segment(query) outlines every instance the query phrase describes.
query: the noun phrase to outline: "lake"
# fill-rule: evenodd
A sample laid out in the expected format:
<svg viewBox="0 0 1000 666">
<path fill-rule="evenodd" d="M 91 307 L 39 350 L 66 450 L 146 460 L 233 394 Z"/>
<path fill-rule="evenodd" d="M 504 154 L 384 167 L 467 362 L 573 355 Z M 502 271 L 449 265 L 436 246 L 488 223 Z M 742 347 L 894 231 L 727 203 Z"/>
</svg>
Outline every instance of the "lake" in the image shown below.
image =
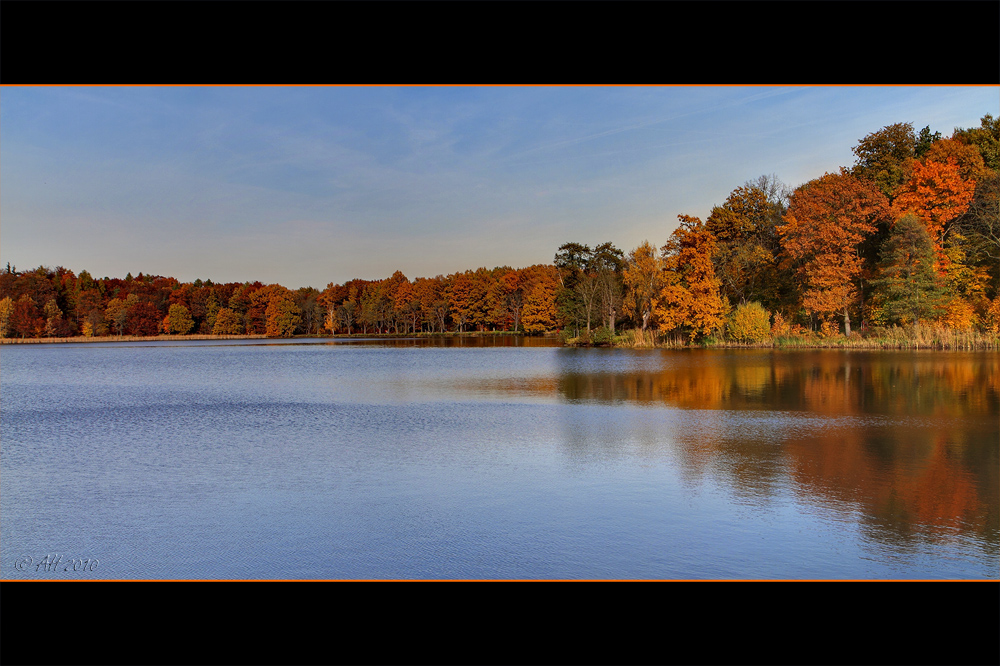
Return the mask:
<svg viewBox="0 0 1000 666">
<path fill-rule="evenodd" d="M 0 354 L 0 578 L 20 579 L 1000 579 L 1000 353 L 888 352 L 813 350 L 652 350 L 559 348 L 547 340 L 496 337 L 418 340 L 158 341 L 99 344 L 4 345 Z"/>
</svg>

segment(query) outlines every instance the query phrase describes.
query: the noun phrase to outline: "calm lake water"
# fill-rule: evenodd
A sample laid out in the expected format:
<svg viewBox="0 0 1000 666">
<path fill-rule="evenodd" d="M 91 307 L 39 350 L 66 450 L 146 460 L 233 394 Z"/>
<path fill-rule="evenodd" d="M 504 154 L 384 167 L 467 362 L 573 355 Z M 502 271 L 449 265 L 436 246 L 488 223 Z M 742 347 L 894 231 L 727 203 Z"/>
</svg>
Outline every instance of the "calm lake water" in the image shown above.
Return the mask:
<svg viewBox="0 0 1000 666">
<path fill-rule="evenodd" d="M 205 341 L 2 346 L 0 389 L 0 577 L 38 579 L 425 579 L 458 578 L 493 579 L 998 579 L 1000 567 L 1000 353 L 567 349 L 502 338 L 452 341 Z"/>
</svg>

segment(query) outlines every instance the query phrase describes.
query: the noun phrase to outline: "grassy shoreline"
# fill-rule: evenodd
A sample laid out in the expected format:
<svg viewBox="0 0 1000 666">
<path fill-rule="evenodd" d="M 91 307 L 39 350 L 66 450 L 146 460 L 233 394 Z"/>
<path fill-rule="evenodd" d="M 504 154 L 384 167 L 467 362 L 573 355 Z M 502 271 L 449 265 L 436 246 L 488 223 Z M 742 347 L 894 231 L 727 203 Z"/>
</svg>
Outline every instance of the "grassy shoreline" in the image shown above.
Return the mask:
<svg viewBox="0 0 1000 666">
<path fill-rule="evenodd" d="M 564 341 L 565 346 L 586 347 L 602 346 L 623 348 L 676 349 L 706 348 L 711 349 L 822 349 L 899 350 L 978 351 L 1000 350 L 1000 335 L 988 332 L 954 330 L 943 326 L 920 325 L 877 329 L 863 335 L 856 332 L 850 336 L 838 335 L 822 337 L 814 333 L 795 335 L 780 335 L 754 342 L 740 342 L 709 337 L 696 342 L 663 336 L 651 331 L 627 330 L 596 343 L 579 338 L 569 338 Z"/>
<path fill-rule="evenodd" d="M 822 338 L 815 334 L 778 336 L 756 342 L 740 342 L 707 338 L 697 342 L 664 336 L 653 332 L 628 329 L 599 342 L 590 339 L 561 336 L 565 347 L 605 347 L 647 349 L 826 349 L 976 351 L 1000 350 L 1000 336 L 988 332 L 958 331 L 939 326 L 881 328 L 876 334 L 861 335 L 856 333 L 849 337 L 841 335 Z M 354 339 L 375 338 L 395 339 L 463 338 L 507 336 L 523 336 L 524 332 L 494 331 L 450 332 L 389 333 L 366 333 L 314 335 L 298 335 L 291 338 L 269 338 L 265 335 L 202 335 L 114 336 L 82 336 L 55 338 L 0 338 L 0 344 L 48 344 L 204 340 Z M 560 334 L 552 332 L 539 337 L 555 337 Z"/>
</svg>

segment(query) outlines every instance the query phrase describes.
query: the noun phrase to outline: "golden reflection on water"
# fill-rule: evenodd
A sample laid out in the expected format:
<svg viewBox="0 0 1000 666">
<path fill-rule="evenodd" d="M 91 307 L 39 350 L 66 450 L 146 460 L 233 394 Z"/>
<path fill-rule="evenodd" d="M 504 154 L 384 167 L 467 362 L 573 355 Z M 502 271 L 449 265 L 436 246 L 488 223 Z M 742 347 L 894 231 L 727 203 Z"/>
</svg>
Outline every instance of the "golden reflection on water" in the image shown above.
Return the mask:
<svg viewBox="0 0 1000 666">
<path fill-rule="evenodd" d="M 725 479 L 735 493 L 763 501 L 783 479 L 791 481 L 798 495 L 843 511 L 858 512 L 862 531 L 876 541 L 896 544 L 963 536 L 976 538 L 995 551 L 997 546 L 1000 494 L 1000 355 L 994 353 L 822 352 L 668 352 L 650 358 L 649 368 L 587 373 L 570 362 L 558 378 L 558 395 L 572 402 L 625 403 L 689 410 L 727 410 L 733 419 L 769 414 L 788 424 L 738 431 L 689 424 L 673 433 L 686 473 L 698 476 L 708 469 Z M 542 381 L 537 389 L 550 390 Z"/>
<path fill-rule="evenodd" d="M 831 352 L 821 351 L 805 353 L 751 352 L 744 356 L 734 352 L 707 352 L 715 357 L 670 351 L 660 357 L 658 365 L 638 372 L 560 372 L 560 394 L 567 399 L 648 403 L 661 402 L 669 406 L 694 409 L 800 409 L 829 414 L 883 414 L 949 416 L 1000 411 L 997 405 L 1000 388 L 1000 354 L 948 354 Z"/>
</svg>

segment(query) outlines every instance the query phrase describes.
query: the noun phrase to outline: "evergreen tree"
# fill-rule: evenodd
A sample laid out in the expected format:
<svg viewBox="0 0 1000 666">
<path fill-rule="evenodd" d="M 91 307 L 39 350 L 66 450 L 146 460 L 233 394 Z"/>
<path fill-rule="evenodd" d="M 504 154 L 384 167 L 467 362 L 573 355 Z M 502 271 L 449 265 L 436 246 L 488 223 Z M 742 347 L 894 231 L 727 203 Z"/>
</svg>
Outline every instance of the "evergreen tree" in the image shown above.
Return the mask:
<svg viewBox="0 0 1000 666">
<path fill-rule="evenodd" d="M 883 305 L 885 315 L 888 322 L 910 323 L 937 318 L 943 315 L 948 299 L 944 278 L 935 269 L 935 247 L 927 228 L 917 216 L 911 213 L 898 219 L 882 249 L 879 276 L 873 281 Z"/>
</svg>

